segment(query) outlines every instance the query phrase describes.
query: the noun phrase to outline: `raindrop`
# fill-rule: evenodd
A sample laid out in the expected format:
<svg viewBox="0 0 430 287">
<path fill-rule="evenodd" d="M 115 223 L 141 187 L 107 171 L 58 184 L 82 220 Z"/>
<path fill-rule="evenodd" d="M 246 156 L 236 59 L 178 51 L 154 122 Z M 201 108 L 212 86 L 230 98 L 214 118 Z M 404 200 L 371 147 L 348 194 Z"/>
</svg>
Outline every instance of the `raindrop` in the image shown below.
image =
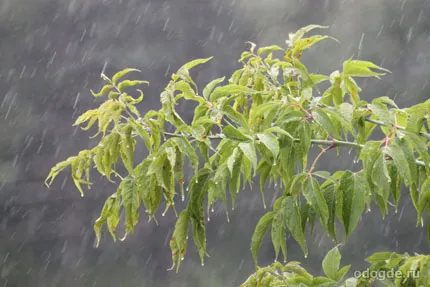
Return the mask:
<svg viewBox="0 0 430 287">
<path fill-rule="evenodd" d="M 217 183 L 219 182 L 215 182 L 215 185 L 219 184 Z"/>
<path fill-rule="evenodd" d="M 189 187 L 187 187 L 186 189 L 187 193 L 189 191 Z"/>
<path fill-rule="evenodd" d="M 196 179 L 195 183 L 198 183 L 198 179 Z"/>
<path fill-rule="evenodd" d="M 202 261 L 201 266 L 204 266 L 204 263 Z"/>
<path fill-rule="evenodd" d="M 211 208 L 211 211 L 213 214 L 214 210 L 213 205 Z"/>
<path fill-rule="evenodd" d="M 182 257 L 181 260 L 182 262 L 184 259 L 184 257 Z"/>
<path fill-rule="evenodd" d="M 210 221 L 210 217 L 208 215 L 207 221 L 209 222 Z"/>
<path fill-rule="evenodd" d="M 167 212 L 163 212 L 162 215 L 164 217 L 166 213 Z"/>
<path fill-rule="evenodd" d="M 182 196 L 182 202 L 184 202 L 185 198 L 186 197 Z"/>
<path fill-rule="evenodd" d="M 304 256 L 305 260 L 308 256 L 306 253 Z"/>
</svg>

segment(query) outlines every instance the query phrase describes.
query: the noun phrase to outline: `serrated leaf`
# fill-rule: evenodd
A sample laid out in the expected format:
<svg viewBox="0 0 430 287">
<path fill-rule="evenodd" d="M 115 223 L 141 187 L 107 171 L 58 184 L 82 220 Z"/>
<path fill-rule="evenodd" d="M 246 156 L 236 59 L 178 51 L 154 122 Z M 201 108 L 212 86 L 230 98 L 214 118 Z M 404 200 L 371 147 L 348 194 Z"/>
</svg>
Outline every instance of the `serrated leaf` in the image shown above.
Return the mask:
<svg viewBox="0 0 430 287">
<path fill-rule="evenodd" d="M 257 261 L 258 251 L 260 247 L 264 237 L 272 221 L 275 214 L 273 211 L 267 213 L 261 217 L 255 228 L 251 241 L 251 252 L 256 266 L 257 268 Z"/>
<path fill-rule="evenodd" d="M 139 214 L 138 210 L 140 206 L 140 199 L 138 190 L 135 181 L 128 177 L 121 182 L 122 187 L 121 188 L 122 192 L 123 204 L 125 210 L 126 222 L 126 233 L 132 233 L 136 224 L 138 223 Z"/>
</svg>

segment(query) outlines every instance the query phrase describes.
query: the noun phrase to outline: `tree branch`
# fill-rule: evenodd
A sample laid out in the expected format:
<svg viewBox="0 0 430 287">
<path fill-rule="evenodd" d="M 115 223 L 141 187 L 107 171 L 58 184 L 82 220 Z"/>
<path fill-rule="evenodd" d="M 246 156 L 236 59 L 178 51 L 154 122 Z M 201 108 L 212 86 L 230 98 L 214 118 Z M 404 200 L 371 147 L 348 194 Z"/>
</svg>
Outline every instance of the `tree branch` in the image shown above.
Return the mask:
<svg viewBox="0 0 430 287">
<path fill-rule="evenodd" d="M 336 140 L 336 146 L 340 146 L 349 147 L 360 149 L 363 148 L 363 144 L 353 143 L 355 142 L 342 141 Z M 329 146 L 333 145 L 333 140 L 323 140 L 311 139 L 311 143 L 315 145 L 325 145 Z M 221 134 L 215 134 L 217 135 L 213 135 L 207 136 L 207 138 L 212 139 L 222 139 L 225 137 Z M 422 161 L 417 160 L 415 161 L 418 166 L 422 166 L 425 167 L 425 163 Z M 165 135 L 178 137 L 182 135 L 180 135 L 166 132 L 163 132 Z M 296 138 L 292 140 L 295 142 L 300 142 L 300 139 Z"/>
<path fill-rule="evenodd" d="M 384 122 L 372 119 L 368 117 L 364 119 L 366 120 L 365 121 L 376 124 L 382 126 L 387 126 Z M 427 137 L 425 138 L 430 139 L 430 134 L 422 132 L 418 133 L 422 136 Z M 401 126 L 397 126 L 396 128 L 400 130 L 406 130 L 406 128 Z"/>
</svg>

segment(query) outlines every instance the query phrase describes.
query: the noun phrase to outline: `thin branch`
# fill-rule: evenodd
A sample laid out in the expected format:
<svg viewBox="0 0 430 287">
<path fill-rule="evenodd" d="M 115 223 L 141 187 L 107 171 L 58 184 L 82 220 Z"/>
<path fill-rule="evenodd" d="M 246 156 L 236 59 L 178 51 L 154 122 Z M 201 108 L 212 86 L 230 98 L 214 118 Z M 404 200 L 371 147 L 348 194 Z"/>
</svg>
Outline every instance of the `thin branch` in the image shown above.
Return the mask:
<svg viewBox="0 0 430 287">
<path fill-rule="evenodd" d="M 376 124 L 382 126 L 388 126 L 384 122 L 372 119 L 368 117 L 364 119 L 366 120 L 365 121 Z M 418 133 L 422 136 L 427 137 L 425 138 L 430 139 L 430 134 L 422 132 Z M 406 128 L 401 126 L 396 126 L 397 129 L 402 130 L 406 130 Z"/>
<path fill-rule="evenodd" d="M 341 146 L 355 148 L 359 149 L 363 148 L 363 145 L 357 143 L 345 141 L 335 140 L 336 146 Z M 332 146 L 333 144 L 333 140 L 323 140 L 311 139 L 311 144 L 318 145 L 323 145 Z M 212 139 L 222 139 L 225 137 L 221 134 L 217 134 L 215 135 L 207 136 L 207 138 Z M 426 166 L 424 162 L 422 161 L 417 160 L 415 161 L 418 166 L 422 166 L 424 167 Z M 165 132 L 164 133 L 165 135 L 178 137 L 182 135 Z M 293 141 L 296 142 L 300 142 L 300 139 L 294 137 Z"/>
</svg>

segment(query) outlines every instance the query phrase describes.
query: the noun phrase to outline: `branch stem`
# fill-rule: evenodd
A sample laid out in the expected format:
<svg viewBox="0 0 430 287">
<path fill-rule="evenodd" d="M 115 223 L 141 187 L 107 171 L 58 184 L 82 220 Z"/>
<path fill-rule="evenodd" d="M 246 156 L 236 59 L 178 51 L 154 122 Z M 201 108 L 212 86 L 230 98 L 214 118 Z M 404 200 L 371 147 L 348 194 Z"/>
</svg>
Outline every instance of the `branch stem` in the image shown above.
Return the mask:
<svg viewBox="0 0 430 287">
<path fill-rule="evenodd" d="M 366 120 L 365 121 L 376 124 L 377 125 L 384 126 L 388 126 L 384 122 L 372 119 L 368 117 L 364 119 Z M 430 134 L 422 132 L 418 133 L 422 136 L 427 137 L 425 138 L 430 139 Z M 406 128 L 401 126 L 396 126 L 397 129 L 402 130 L 406 130 Z"/>
</svg>

